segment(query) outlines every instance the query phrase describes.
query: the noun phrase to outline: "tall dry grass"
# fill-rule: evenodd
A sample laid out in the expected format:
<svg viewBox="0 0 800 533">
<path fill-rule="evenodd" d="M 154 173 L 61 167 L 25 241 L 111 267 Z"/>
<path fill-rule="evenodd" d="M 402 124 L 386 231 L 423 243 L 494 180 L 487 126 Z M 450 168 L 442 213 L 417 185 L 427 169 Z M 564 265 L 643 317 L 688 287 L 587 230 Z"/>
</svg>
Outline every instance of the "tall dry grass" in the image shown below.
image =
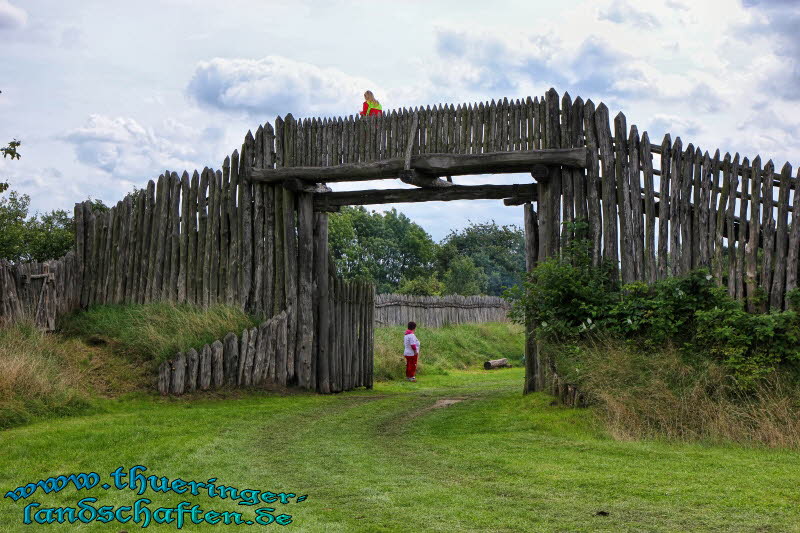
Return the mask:
<svg viewBox="0 0 800 533">
<path fill-rule="evenodd" d="M 81 390 L 82 373 L 70 360 L 72 355 L 67 347 L 55 337 L 38 331 L 32 324 L 20 324 L 0 330 L 0 429 L 28 422 L 34 418 L 69 414 L 81 411 L 89 406 L 88 395 Z"/>
<path fill-rule="evenodd" d="M 683 441 L 731 442 L 769 447 L 800 448 L 800 386 L 785 375 L 774 374 L 762 382 L 750 394 L 739 391 L 722 365 L 700 358 L 689 361 L 676 350 L 667 348 L 657 352 L 643 353 L 625 345 L 610 341 L 598 341 L 581 347 L 577 360 L 568 358 L 560 360 L 559 364 L 589 397 L 603 423 L 613 437 L 622 440 L 634 440 L 646 438 L 660 438 Z"/>
</svg>

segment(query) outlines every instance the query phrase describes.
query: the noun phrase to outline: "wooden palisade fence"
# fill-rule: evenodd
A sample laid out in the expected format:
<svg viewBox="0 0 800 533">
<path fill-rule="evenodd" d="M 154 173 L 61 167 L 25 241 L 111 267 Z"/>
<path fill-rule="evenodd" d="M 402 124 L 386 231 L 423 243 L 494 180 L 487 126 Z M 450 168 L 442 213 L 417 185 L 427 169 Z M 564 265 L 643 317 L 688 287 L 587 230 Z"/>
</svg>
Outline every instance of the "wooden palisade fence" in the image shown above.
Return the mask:
<svg viewBox="0 0 800 533">
<path fill-rule="evenodd" d="M 510 306 L 505 299 L 494 296 L 471 296 L 451 295 L 440 297 L 401 295 L 403 294 L 383 294 L 377 296 L 375 302 L 375 323 L 382 325 L 405 325 L 410 321 L 414 321 L 421 327 L 439 327 L 452 324 L 496 322 L 507 322 Z"/>
<path fill-rule="evenodd" d="M 617 267 L 621 281 L 653 281 L 704 266 L 751 310 L 785 309 L 787 292 L 797 286 L 800 249 L 800 195 L 789 163 L 777 169 L 771 161 L 705 150 L 667 134 L 660 142 L 630 125 L 622 112 L 611 120 L 606 105 L 558 94 L 552 88 L 544 97 L 394 110 L 381 116 L 296 119 L 290 114 L 247 133 L 242 148 L 225 159 L 221 169 L 189 173 L 166 172 L 104 213 L 95 213 L 88 204 L 76 205 L 76 247 L 72 267 L 64 267 L 63 298 L 57 288 L 48 298 L 60 312 L 99 303 L 139 303 L 164 300 L 207 306 L 222 302 L 268 318 L 287 313 L 287 383 L 324 392 L 333 391 L 331 371 L 348 334 L 334 327 L 341 318 L 337 301 L 345 290 L 328 265 L 327 218 L 336 194 L 295 181 L 264 183 L 261 169 L 350 165 L 402 158 L 412 163 L 423 154 L 474 155 L 560 149 L 584 150 L 587 158 L 578 165 L 550 166 L 546 177 L 537 171 L 536 183 L 512 188 L 506 205 L 525 204 L 526 252 L 529 269 L 539 260 L 559 254 L 562 243 L 574 238 L 566 222 L 587 220 L 594 261 L 608 260 Z M 20 280 L 6 267 L 0 267 L 0 322 L 20 316 Z M 526 390 L 545 388 L 545 365 L 528 356 Z M 371 299 L 374 288 L 362 287 Z M 430 198 L 443 199 L 431 189 Z"/>
</svg>

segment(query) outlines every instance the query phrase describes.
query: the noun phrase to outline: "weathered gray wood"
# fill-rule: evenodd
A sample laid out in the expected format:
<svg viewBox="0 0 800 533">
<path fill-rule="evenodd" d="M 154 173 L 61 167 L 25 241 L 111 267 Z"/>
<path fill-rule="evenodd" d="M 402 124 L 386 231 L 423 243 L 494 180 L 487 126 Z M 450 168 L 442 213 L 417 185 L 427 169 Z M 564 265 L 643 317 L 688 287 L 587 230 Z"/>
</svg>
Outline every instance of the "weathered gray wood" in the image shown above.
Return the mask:
<svg viewBox="0 0 800 533">
<path fill-rule="evenodd" d="M 587 205 L 588 237 L 592 245 L 592 263 L 595 267 L 600 264 L 602 256 L 602 219 L 600 197 L 600 190 L 601 184 L 600 179 L 599 154 L 595 129 L 595 106 L 591 100 L 587 100 L 583 112 L 583 129 L 587 152 L 587 168 L 585 178 L 586 201 Z M 532 147 L 536 146 L 538 142 L 537 132 L 533 130 L 529 132 L 529 141 Z M 530 109 L 531 116 L 528 127 L 534 129 L 533 116 L 535 109 Z"/>
<path fill-rule="evenodd" d="M 481 154 L 445 154 L 431 153 L 411 156 L 410 167 L 421 174 L 432 177 L 466 175 L 490 172 L 495 173 L 509 173 L 529 171 L 535 164 L 562 165 L 575 168 L 584 168 L 586 164 L 586 150 L 582 147 L 565 149 L 548 149 L 536 151 L 500 152 Z M 296 167 L 265 169 L 254 168 L 249 178 L 253 181 L 277 183 L 289 178 L 312 182 L 362 181 L 366 179 L 395 179 L 405 166 L 405 159 L 396 158 L 376 162 L 341 165 L 334 167 Z"/>
<path fill-rule="evenodd" d="M 752 188 L 752 198 L 748 240 L 745 251 L 746 259 L 745 267 L 747 308 L 749 312 L 755 312 L 758 307 L 758 248 L 761 226 L 759 206 L 761 191 L 761 161 L 760 156 L 756 156 L 752 163 L 752 177 L 750 181 Z"/>
<path fill-rule="evenodd" d="M 795 186 L 793 194 L 793 211 L 788 245 L 787 258 L 786 291 L 791 291 L 797 287 L 798 274 L 798 266 L 800 263 L 800 187 Z M 800 167 L 797 172 L 797 180 L 795 184 L 800 183 Z"/>
<path fill-rule="evenodd" d="M 179 269 L 177 289 L 177 301 L 180 303 L 187 303 L 187 293 L 188 285 L 187 280 L 189 269 L 189 261 L 188 256 L 189 252 L 190 228 L 190 211 L 189 207 L 190 195 L 190 178 L 188 172 L 184 171 L 181 177 L 180 185 L 181 189 L 180 235 L 179 252 Z"/>
<path fill-rule="evenodd" d="M 255 386 L 263 385 L 265 376 L 267 360 L 266 361 L 267 351 L 267 346 L 269 342 L 268 333 L 268 323 L 266 322 L 260 323 L 258 337 L 255 348 L 255 352 L 253 360 L 252 383 Z"/>
<path fill-rule="evenodd" d="M 199 173 L 195 170 L 192 175 L 190 188 L 188 228 L 189 234 L 188 245 L 187 272 L 186 276 L 187 280 L 187 302 L 191 304 L 199 304 L 199 284 L 200 278 L 198 277 L 199 227 L 198 219 L 200 179 Z"/>
<path fill-rule="evenodd" d="M 423 202 L 430 201 L 448 201 L 468 199 L 498 199 L 516 196 L 537 200 L 538 196 L 536 184 L 515 184 L 511 185 L 488 185 L 466 186 L 455 185 L 451 187 L 439 189 L 393 189 L 314 193 L 314 209 L 318 211 L 334 211 L 338 206 L 351 205 L 367 205 L 391 203 Z"/>
<path fill-rule="evenodd" d="M 669 204 L 670 210 L 669 214 L 670 228 L 670 272 L 672 276 L 679 276 L 681 273 L 681 228 L 682 224 L 681 213 L 681 181 L 684 174 L 682 169 L 683 165 L 683 158 L 682 141 L 678 136 L 673 143 L 672 152 L 672 157 L 670 163 L 670 199 Z"/>
<path fill-rule="evenodd" d="M 264 264 L 263 279 L 263 307 L 265 316 L 272 316 L 275 296 L 275 269 L 274 240 L 275 222 L 274 201 L 275 187 L 266 185 L 262 187 L 264 215 L 264 227 L 263 231 L 264 245 L 262 260 Z M 275 163 L 274 143 L 275 139 L 274 130 L 268 122 L 265 126 L 265 165 L 269 168 L 273 167 Z M 309 158 L 313 155 L 309 147 Z"/>
<path fill-rule="evenodd" d="M 274 317 L 267 322 L 266 339 L 265 373 L 264 378 L 266 383 L 275 383 L 276 371 L 276 320 Z"/>
<path fill-rule="evenodd" d="M 219 205 L 220 218 L 219 233 L 219 247 L 220 253 L 218 275 L 218 302 L 227 305 L 233 305 L 233 296 L 230 284 L 230 224 L 232 216 L 230 198 L 231 193 L 230 186 L 230 162 L 229 157 L 226 157 L 223 163 L 221 193 Z"/>
<path fill-rule="evenodd" d="M 152 301 L 161 300 L 161 292 L 163 280 L 163 265 L 164 261 L 167 229 L 167 217 L 169 189 L 167 176 L 161 175 L 158 179 L 157 185 L 156 202 L 156 210 L 154 214 L 152 232 L 153 230 L 153 237 L 151 243 L 151 255 L 148 266 L 149 283 L 148 294 L 148 301 Z"/>
<path fill-rule="evenodd" d="M 741 226 L 738 234 L 737 261 L 739 272 L 736 281 L 736 287 L 737 299 L 744 300 L 745 296 L 745 286 L 744 282 L 746 275 L 746 251 L 747 231 L 741 231 Z M 741 171 L 742 181 L 742 198 L 740 204 L 740 213 L 739 217 L 742 222 L 746 222 L 748 219 L 747 207 L 748 209 L 748 193 L 750 182 L 749 176 L 750 166 L 748 158 L 745 157 L 742 162 Z"/>
<path fill-rule="evenodd" d="M 645 241 L 643 215 L 641 196 L 642 187 L 641 183 L 639 155 L 640 151 L 638 128 L 632 124 L 628 141 L 628 151 L 629 165 L 628 169 L 629 191 L 629 200 L 631 207 L 632 222 L 631 227 L 631 234 L 633 238 L 632 249 L 634 257 L 635 280 L 646 281 L 644 247 Z"/>
<path fill-rule="evenodd" d="M 253 248 L 254 255 L 253 262 L 253 299 L 251 307 L 256 313 L 263 313 L 265 304 L 263 296 L 264 292 L 265 262 L 265 248 L 264 227 L 265 211 L 263 203 L 264 199 L 263 188 L 267 186 L 266 184 L 252 183 L 253 199 L 253 239 L 254 243 Z"/>
<path fill-rule="evenodd" d="M 212 377 L 212 349 L 207 343 L 200 352 L 199 368 L 198 369 L 199 375 L 198 377 L 200 390 L 207 390 L 211 387 Z"/>
<path fill-rule="evenodd" d="M 710 229 L 710 211 L 709 207 L 711 184 L 711 159 L 707 150 L 703 155 L 701 162 L 701 173 L 696 178 L 699 187 L 700 193 L 694 200 L 695 214 L 694 219 L 698 222 L 695 228 L 695 233 L 697 244 L 697 259 L 692 268 L 700 267 L 711 268 L 711 251 L 708 245 L 708 240 Z"/>
<path fill-rule="evenodd" d="M 721 196 L 722 190 L 720 186 L 720 173 L 721 167 L 720 152 L 717 148 L 711 161 L 710 171 L 711 173 L 709 186 L 711 187 L 709 209 L 708 250 L 712 270 L 717 276 L 718 283 L 722 284 L 722 269 L 714 270 L 717 268 L 715 262 L 717 246 L 718 236 L 722 235 L 724 229 L 718 226 L 718 222 L 722 219 L 725 208 L 725 196 Z M 717 205 L 721 202 L 722 206 Z"/>
<path fill-rule="evenodd" d="M 659 221 L 658 248 L 658 279 L 665 279 L 668 275 L 669 223 L 671 212 L 670 204 L 671 196 L 671 158 L 672 160 L 671 147 L 672 144 L 670 135 L 666 133 L 661 145 L 660 161 L 659 200 L 659 211 L 658 215 Z"/>
<path fill-rule="evenodd" d="M 288 337 L 286 313 L 282 312 L 276 319 L 276 372 L 275 379 L 278 384 L 284 386 L 287 384 L 287 360 L 289 356 L 288 351 Z"/>
<path fill-rule="evenodd" d="M 170 252 L 169 261 L 170 266 L 169 271 L 170 275 L 169 279 L 168 296 L 170 301 L 178 302 L 178 288 L 180 268 L 180 230 L 181 180 L 176 172 L 170 173 L 171 193 L 171 204 L 170 208 L 171 214 Z"/>
<path fill-rule="evenodd" d="M 208 273 L 208 288 L 206 292 L 205 306 L 209 306 L 217 304 L 218 286 L 219 262 L 220 257 L 219 240 L 220 214 L 219 210 L 220 202 L 221 172 L 211 170 L 209 177 L 209 210 L 207 232 L 206 252 L 207 264 L 204 276 Z"/>
<path fill-rule="evenodd" d="M 561 173 L 561 192 L 563 207 L 563 224 L 560 230 L 560 241 L 566 245 L 571 241 L 573 236 L 572 225 L 574 222 L 574 200 L 573 179 L 571 170 L 567 168 L 562 168 Z M 573 136 L 572 128 L 573 124 L 570 118 L 572 114 L 572 102 L 571 97 L 568 92 L 565 92 L 561 100 L 561 114 L 562 118 L 560 128 L 560 146 L 563 148 L 572 148 Z"/>
<path fill-rule="evenodd" d="M 159 367 L 158 388 L 161 395 L 168 395 L 170 391 L 171 383 L 171 363 L 168 361 L 164 361 Z"/>
<path fill-rule="evenodd" d="M 150 301 L 148 296 L 152 274 L 150 270 L 150 257 L 153 252 L 155 243 L 155 232 L 153 228 L 156 204 L 155 197 L 155 183 L 150 179 L 145 192 L 145 207 L 143 231 L 144 240 L 142 249 L 140 279 L 140 286 L 139 303 L 146 303 Z"/>
<path fill-rule="evenodd" d="M 324 213 L 315 213 L 314 252 L 314 277 L 316 281 L 316 309 L 317 313 L 316 330 L 316 371 L 317 391 L 326 394 L 330 392 L 330 366 L 329 362 L 330 354 L 329 339 L 330 317 L 330 302 L 328 260 L 329 256 L 328 241 L 328 215 Z"/>
<path fill-rule="evenodd" d="M 692 198 L 695 169 L 695 160 L 700 149 L 695 149 L 690 142 L 683 158 L 681 181 L 681 253 L 680 257 L 681 263 L 680 267 L 682 274 L 688 273 L 697 260 L 693 259 L 697 252 L 696 248 L 694 248 L 695 240 L 693 217 L 695 211 L 689 208 L 692 202 Z"/>
<path fill-rule="evenodd" d="M 726 217 L 728 210 L 727 205 L 730 195 L 731 179 L 732 177 L 729 170 L 723 171 L 722 182 L 722 188 L 720 192 L 718 204 L 712 200 L 715 211 L 715 231 L 714 236 L 713 269 L 715 277 L 719 284 L 723 284 L 724 267 L 723 262 L 724 234 L 726 227 Z M 729 247 L 728 254 L 729 270 L 735 259 L 735 247 L 729 238 Z M 715 162 L 714 171 L 717 175 L 721 166 L 718 151 L 715 155 Z M 729 168 L 730 158 L 730 154 L 726 153 L 723 163 L 727 163 Z"/>
<path fill-rule="evenodd" d="M 297 362 L 296 374 L 298 379 L 298 385 L 303 388 L 310 388 L 312 382 L 313 360 L 313 347 L 315 326 L 312 306 L 313 292 L 314 246 L 313 248 L 314 228 L 313 197 L 310 193 L 299 193 L 297 197 L 298 211 L 298 257 L 297 262 L 298 276 L 297 331 L 296 340 Z"/>
<path fill-rule="evenodd" d="M 648 133 L 644 132 L 642 135 L 640 147 L 640 157 L 643 170 L 644 186 L 644 203 L 645 229 L 644 254 L 645 266 L 643 279 L 650 283 L 654 283 L 658 277 L 658 268 L 656 260 L 656 246 L 655 242 L 656 228 L 655 197 L 653 173 L 652 153 Z"/>
<path fill-rule="evenodd" d="M 230 218 L 229 285 L 232 299 L 231 304 L 243 307 L 242 296 L 240 289 L 240 282 L 242 278 L 240 249 L 241 243 L 241 231 L 242 213 L 239 199 L 243 197 L 242 187 L 239 178 L 239 167 L 240 163 L 238 151 L 234 150 L 231 156 L 230 181 Z"/>
<path fill-rule="evenodd" d="M 620 236 L 620 263 L 621 275 L 623 283 L 629 283 L 636 280 L 635 257 L 632 208 L 630 200 L 630 167 L 628 159 L 628 132 L 626 118 L 621 111 L 614 119 L 614 136 L 616 189 L 618 210 L 618 220 Z"/>
<path fill-rule="evenodd" d="M 286 308 L 286 297 L 285 276 L 286 272 L 284 262 L 285 234 L 284 229 L 283 200 L 284 188 L 275 188 L 273 197 L 274 203 L 274 220 L 273 233 L 275 266 L 274 271 L 274 297 L 272 315 L 274 316 Z"/>
<path fill-rule="evenodd" d="M 175 359 L 171 363 L 171 369 L 170 378 L 171 378 L 170 393 L 178 395 L 183 394 L 186 386 L 185 380 L 186 372 L 186 359 L 183 353 L 178 353 Z"/>
<path fill-rule="evenodd" d="M 245 385 L 245 364 L 248 351 L 250 330 L 246 327 L 242 332 L 239 342 L 239 356 L 237 372 L 237 385 L 241 387 Z"/>
<path fill-rule="evenodd" d="M 725 217 L 725 224 L 728 242 L 728 291 L 729 295 L 735 298 L 737 294 L 736 287 L 736 281 L 739 274 L 739 252 L 737 243 L 734 232 L 734 223 L 736 204 L 735 197 L 738 186 L 738 172 L 733 172 L 732 167 L 735 166 L 738 171 L 739 161 L 739 155 L 737 152 L 731 166 L 731 158 L 729 153 L 726 153 L 724 171 L 725 181 L 728 182 L 728 196 Z"/>
<path fill-rule="evenodd" d="M 239 345 L 237 337 L 234 332 L 230 332 L 223 339 L 224 352 L 223 357 L 223 365 L 224 383 L 229 386 L 236 386 L 238 379 Z"/>
<path fill-rule="evenodd" d="M 487 370 L 502 368 L 510 368 L 512 365 L 509 363 L 507 358 L 502 358 L 500 359 L 492 360 L 488 360 L 484 362 L 484 369 Z"/>
<path fill-rule="evenodd" d="M 778 197 L 778 209 L 775 242 L 776 242 L 775 255 L 774 277 L 770 292 L 770 309 L 775 310 L 780 310 L 784 308 L 784 296 L 787 267 L 786 258 L 787 258 L 789 190 L 789 179 L 791 175 L 791 165 L 786 161 L 781 171 L 781 180 Z"/>
<path fill-rule="evenodd" d="M 212 343 L 211 348 L 212 383 L 215 389 L 221 388 L 224 384 L 224 347 L 222 341 L 217 340 Z"/>
<path fill-rule="evenodd" d="M 198 190 L 198 221 L 195 282 L 196 284 L 196 304 L 200 306 L 207 306 L 208 282 L 208 255 L 206 250 L 207 246 L 208 226 L 208 191 L 210 170 L 206 166 L 201 173 L 200 178 L 200 184 Z"/>
<path fill-rule="evenodd" d="M 258 327 L 249 328 L 247 349 L 244 358 L 243 380 L 242 385 L 246 387 L 253 385 L 253 371 L 256 355 L 256 349 L 259 333 Z"/>
<path fill-rule="evenodd" d="M 240 220 L 241 224 L 240 231 L 241 276 L 240 281 L 241 301 L 244 309 L 252 309 L 253 301 L 253 273 L 254 269 L 253 258 L 253 230 L 254 226 L 253 215 L 253 198 L 252 185 L 249 181 L 249 169 L 254 157 L 253 148 L 255 143 L 252 133 L 248 131 L 245 140 L 240 161 L 239 187 L 242 192 L 239 208 L 242 214 Z M 287 140 L 283 138 L 285 150 Z"/>
<path fill-rule="evenodd" d="M 602 168 L 602 175 L 601 179 L 602 187 L 603 243 L 603 259 L 610 262 L 616 277 L 619 259 L 617 229 L 617 206 L 616 184 L 614 166 L 614 154 L 612 146 L 608 109 L 602 102 L 597 108 L 595 114 L 595 130 Z M 542 219 L 543 213 L 539 211 L 540 225 L 545 222 Z"/>
<path fill-rule="evenodd" d="M 762 183 L 761 207 L 762 213 L 761 234 L 760 245 L 763 253 L 761 273 L 759 283 L 762 300 L 760 308 L 762 312 L 766 312 L 769 306 L 773 277 L 773 262 L 775 242 L 775 233 L 776 229 L 773 211 L 774 206 L 773 179 L 763 178 Z M 769 175 L 773 175 L 774 164 L 770 159 L 765 166 L 764 172 Z"/>
<path fill-rule="evenodd" d="M 284 253 L 283 258 L 287 320 L 287 358 L 286 369 L 288 381 L 294 380 L 295 375 L 297 318 L 297 300 L 298 296 L 297 283 L 297 230 L 295 193 L 284 189 L 283 198 Z"/>
<path fill-rule="evenodd" d="M 197 390 L 199 382 L 200 355 L 193 347 L 186 352 L 186 359 L 185 390 L 187 392 L 193 392 Z"/>
</svg>

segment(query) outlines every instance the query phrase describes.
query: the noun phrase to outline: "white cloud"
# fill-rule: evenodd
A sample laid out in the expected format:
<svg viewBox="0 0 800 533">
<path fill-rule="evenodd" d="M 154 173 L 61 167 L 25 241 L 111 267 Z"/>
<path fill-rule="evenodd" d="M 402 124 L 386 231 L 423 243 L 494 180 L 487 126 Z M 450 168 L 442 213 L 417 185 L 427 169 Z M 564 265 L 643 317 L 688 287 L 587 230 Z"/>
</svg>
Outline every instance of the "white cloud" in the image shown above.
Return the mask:
<svg viewBox="0 0 800 533">
<path fill-rule="evenodd" d="M 81 163 L 101 170 L 119 179 L 130 179 L 137 182 L 160 174 L 165 168 L 179 172 L 209 165 L 209 153 L 217 153 L 217 146 L 223 133 L 217 129 L 196 129 L 171 119 L 166 119 L 158 129 L 146 128 L 134 119 L 126 117 L 111 117 L 103 115 L 91 115 L 84 127 L 74 129 L 62 135 L 61 139 L 73 145 L 78 159 Z"/>
<path fill-rule="evenodd" d="M 640 10 L 625 0 L 616 0 L 607 8 L 600 11 L 600 20 L 607 20 L 616 23 L 624 23 L 651 29 L 659 28 L 662 25 L 656 17 L 646 11 Z"/>
<path fill-rule="evenodd" d="M 28 15 L 25 10 L 12 4 L 7 0 L 0 0 L 0 31 L 8 29 L 14 30 L 24 28 L 27 24 Z"/>
<path fill-rule="evenodd" d="M 241 111 L 262 114 L 280 114 L 300 110 L 309 115 L 340 115 L 343 109 L 352 109 L 354 102 L 360 103 L 364 91 L 370 89 L 380 94 L 380 87 L 366 79 L 349 75 L 335 69 L 322 67 L 277 56 L 268 56 L 258 60 L 217 58 L 199 63 L 187 89 L 190 96 L 202 105 L 223 110 Z"/>
</svg>

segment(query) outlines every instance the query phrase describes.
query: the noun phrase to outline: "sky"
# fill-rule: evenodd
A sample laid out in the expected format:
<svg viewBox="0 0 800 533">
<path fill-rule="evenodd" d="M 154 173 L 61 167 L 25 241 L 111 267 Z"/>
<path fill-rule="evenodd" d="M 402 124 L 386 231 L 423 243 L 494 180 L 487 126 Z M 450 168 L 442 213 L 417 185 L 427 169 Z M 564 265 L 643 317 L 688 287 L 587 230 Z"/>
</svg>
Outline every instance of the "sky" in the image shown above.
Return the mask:
<svg viewBox="0 0 800 533">
<path fill-rule="evenodd" d="M 651 0 L 645 3 L 626 0 L 391 1 L 321 0 L 302 1 L 112 0 L 0 0 L 0 146 L 14 138 L 21 140 L 21 160 L 0 159 L 0 181 L 8 181 L 12 189 L 30 195 L 32 210 L 69 209 L 89 197 L 113 204 L 163 172 L 220 167 L 224 157 L 240 146 L 247 131 L 290 112 L 296 117 L 352 115 L 361 110 L 363 91 L 371 88 L 386 109 L 542 95 L 550 87 L 606 105 L 659 143 L 665 132 L 708 150 L 773 160 L 778 169 L 787 161 L 797 168 L 800 159 L 800 0 Z M 522 225 L 522 209 L 487 200 L 396 205 L 438 240 L 472 221 Z M 530 183 L 530 175 L 458 177 L 456 183 Z M 386 180 L 370 187 L 404 187 L 399 181 Z M 364 188 L 362 184 L 334 185 L 333 189 Z"/>
</svg>

